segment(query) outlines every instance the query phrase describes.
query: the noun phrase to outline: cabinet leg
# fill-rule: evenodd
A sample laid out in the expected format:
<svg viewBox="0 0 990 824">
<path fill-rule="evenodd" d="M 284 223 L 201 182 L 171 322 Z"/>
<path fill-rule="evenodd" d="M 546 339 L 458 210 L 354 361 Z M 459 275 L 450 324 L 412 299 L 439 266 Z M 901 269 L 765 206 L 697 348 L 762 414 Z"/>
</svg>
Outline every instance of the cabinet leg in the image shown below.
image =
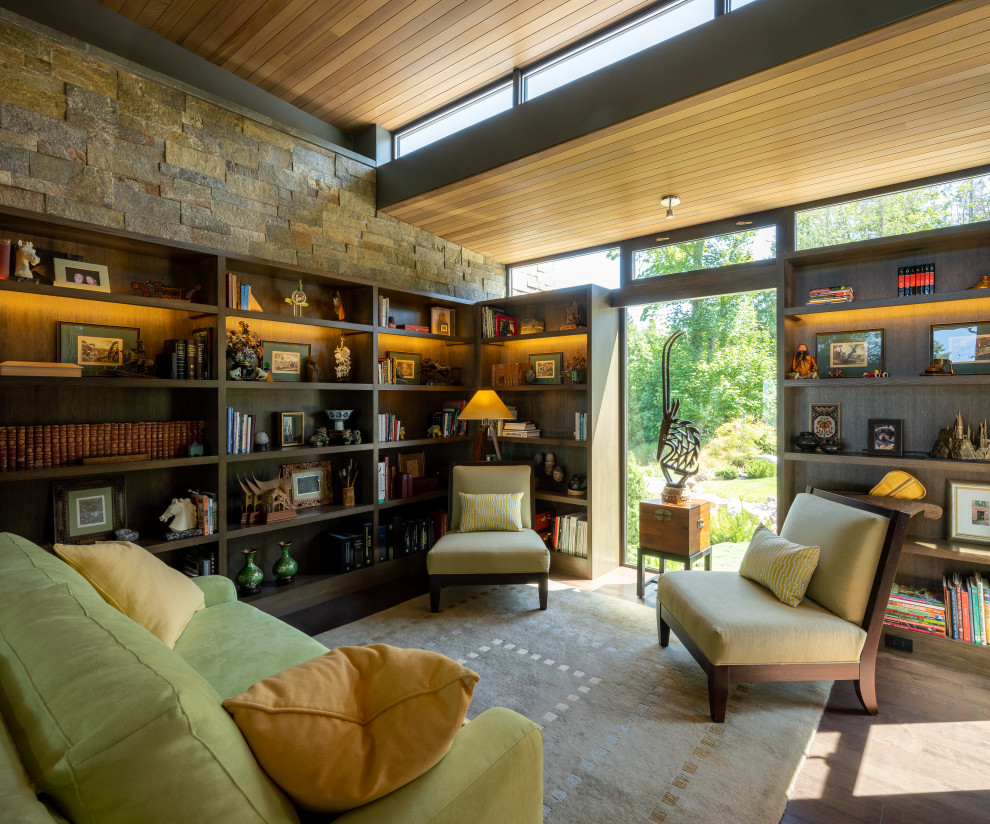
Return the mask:
<svg viewBox="0 0 990 824">
<path fill-rule="evenodd" d="M 710 712 L 712 720 L 718 723 L 724 722 L 726 710 L 728 693 L 728 671 L 723 667 L 714 666 L 708 676 Z"/>
<path fill-rule="evenodd" d="M 644 554 L 642 547 L 639 547 L 637 555 L 637 567 L 636 590 L 636 594 L 638 598 L 642 598 L 644 595 L 644 565 L 645 561 Z"/>
<path fill-rule="evenodd" d="M 431 575 L 429 579 L 430 589 L 430 598 L 431 612 L 436 613 L 440 613 L 440 601 L 441 585 L 439 576 Z"/>
<path fill-rule="evenodd" d="M 705 556 L 704 561 L 704 567 L 705 571 L 712 571 L 712 553 L 710 547 L 709 550 Z"/>
</svg>

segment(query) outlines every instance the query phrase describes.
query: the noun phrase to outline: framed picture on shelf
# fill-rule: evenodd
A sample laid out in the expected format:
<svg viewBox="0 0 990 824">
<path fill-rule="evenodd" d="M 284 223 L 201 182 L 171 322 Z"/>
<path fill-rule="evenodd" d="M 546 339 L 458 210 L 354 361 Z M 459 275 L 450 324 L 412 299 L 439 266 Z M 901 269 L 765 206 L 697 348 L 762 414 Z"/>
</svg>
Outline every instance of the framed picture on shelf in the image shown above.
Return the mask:
<svg viewBox="0 0 990 824">
<path fill-rule="evenodd" d="M 124 481 L 123 476 L 108 476 L 94 478 L 55 480 L 53 484 L 54 517 L 55 525 L 55 541 L 61 543 L 79 544 L 92 543 L 113 538 L 114 531 L 124 527 L 125 510 Z"/>
<path fill-rule="evenodd" d="M 288 488 L 293 505 L 298 509 L 328 505 L 332 503 L 331 463 L 326 461 L 282 465 L 281 469 L 282 485 Z"/>
<path fill-rule="evenodd" d="M 54 283 L 57 286 L 110 293 L 108 266 L 75 261 L 54 257 L 53 261 L 55 274 Z"/>
<path fill-rule="evenodd" d="M 414 478 L 421 478 L 425 476 L 425 453 L 421 451 L 412 453 L 398 453 L 398 470 L 400 474 L 410 474 Z"/>
<path fill-rule="evenodd" d="M 984 322 L 937 324 L 931 325 L 930 359 L 942 358 L 950 360 L 954 371 L 958 374 L 990 374 L 990 321 Z"/>
<path fill-rule="evenodd" d="M 809 403 L 809 430 L 825 443 L 838 444 L 841 436 L 841 403 Z"/>
<path fill-rule="evenodd" d="M 57 357 L 59 363 L 73 363 L 82 366 L 82 376 L 112 375 L 124 363 L 124 349 L 134 349 L 140 336 L 140 328 L 111 326 L 99 326 L 87 324 L 63 322 L 59 321 L 57 325 Z"/>
<path fill-rule="evenodd" d="M 831 372 L 844 378 L 861 377 L 866 373 L 884 372 L 884 329 L 867 329 L 865 330 L 817 333 L 816 338 L 817 362 L 820 376 L 825 377 Z"/>
<path fill-rule="evenodd" d="M 560 384 L 562 380 L 562 362 L 563 356 L 561 352 L 545 353 L 533 354 L 529 355 L 530 368 L 535 374 L 535 384 Z"/>
<path fill-rule="evenodd" d="M 884 419 L 869 419 L 867 435 L 867 454 L 881 456 L 901 456 L 903 452 L 903 419 Z"/>
<path fill-rule="evenodd" d="M 455 333 L 454 328 L 455 310 L 445 307 L 435 306 L 431 308 L 431 326 L 430 331 L 434 334 L 448 336 L 453 336 Z"/>
<path fill-rule="evenodd" d="M 305 415 L 302 411 L 294 412 L 281 412 L 275 413 L 275 429 L 278 448 L 302 447 L 305 442 Z"/>
<path fill-rule="evenodd" d="M 518 321 L 516 317 L 499 314 L 494 314 L 493 319 L 494 327 L 497 337 L 506 337 L 518 335 Z"/>
<path fill-rule="evenodd" d="M 400 377 L 403 383 L 408 384 L 417 385 L 421 383 L 421 372 L 422 356 L 417 353 L 399 352 L 389 351 L 386 356 L 394 361 L 397 381 Z"/>
<path fill-rule="evenodd" d="M 946 536 L 949 541 L 969 541 L 990 544 L 990 484 L 973 481 L 950 480 L 946 480 L 946 493 L 947 515 Z"/>
<path fill-rule="evenodd" d="M 264 361 L 270 364 L 273 381 L 288 381 L 299 382 L 303 380 L 306 373 L 306 368 L 311 352 L 310 344 L 301 344 L 272 341 L 262 341 Z"/>
</svg>

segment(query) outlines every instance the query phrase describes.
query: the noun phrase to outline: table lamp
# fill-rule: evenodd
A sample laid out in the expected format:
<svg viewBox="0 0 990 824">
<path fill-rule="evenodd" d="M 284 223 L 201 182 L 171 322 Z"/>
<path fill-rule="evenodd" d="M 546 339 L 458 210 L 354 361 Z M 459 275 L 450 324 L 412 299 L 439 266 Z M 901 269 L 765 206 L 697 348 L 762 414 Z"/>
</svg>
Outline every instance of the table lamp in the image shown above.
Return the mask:
<svg viewBox="0 0 990 824">
<path fill-rule="evenodd" d="M 478 390 L 458 416 L 460 420 L 475 420 L 480 421 L 475 441 L 474 460 L 478 461 L 483 460 L 486 433 L 486 429 L 490 432 L 497 460 L 501 460 L 500 450 L 495 429 L 491 422 L 499 420 L 511 419 L 515 417 L 504 404 L 495 391 L 489 390 Z"/>
</svg>

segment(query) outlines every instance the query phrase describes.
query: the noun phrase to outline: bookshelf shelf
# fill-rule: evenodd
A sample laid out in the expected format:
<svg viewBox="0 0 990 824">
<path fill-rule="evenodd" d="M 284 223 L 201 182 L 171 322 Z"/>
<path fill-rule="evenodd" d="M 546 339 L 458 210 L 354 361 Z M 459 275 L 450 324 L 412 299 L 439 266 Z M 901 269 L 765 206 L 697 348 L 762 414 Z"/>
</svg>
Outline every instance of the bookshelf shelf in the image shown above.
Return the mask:
<svg viewBox="0 0 990 824">
<path fill-rule="evenodd" d="M 155 470 L 178 469 L 201 466 L 215 466 L 218 462 L 218 456 L 196 456 L 198 457 L 164 459 L 140 461 L 125 461 L 75 465 L 36 469 L 8 471 L 0 473 L 0 484 L 20 481 L 53 480 L 58 479 L 99 476 L 124 472 L 131 473 Z"/>
<path fill-rule="evenodd" d="M 224 381 L 226 392 L 257 391 L 263 392 L 270 391 L 280 392 L 284 390 L 293 391 L 300 391 L 315 390 L 340 392 L 371 391 L 374 387 L 369 383 L 341 383 L 278 381 Z"/>
<path fill-rule="evenodd" d="M 572 505 L 578 507 L 588 507 L 588 501 L 587 497 L 582 497 L 570 496 L 565 493 L 560 493 L 536 489 L 536 499 L 544 501 Z"/>
<path fill-rule="evenodd" d="M 162 554 L 177 550 L 190 548 L 205 545 L 213 545 L 220 541 L 220 534 L 213 534 L 206 536 L 196 536 L 189 538 L 172 541 L 151 542 L 139 540 L 139 543 L 147 550 L 153 554 Z"/>
<path fill-rule="evenodd" d="M 218 312 L 217 306 L 212 305 L 182 301 L 148 298 L 140 295 L 86 291 L 68 288 L 38 284 L 32 282 L 22 283 L 12 280 L 0 280 L 0 292 L 9 292 L 80 301 L 169 310 L 205 317 L 216 316 Z"/>
<path fill-rule="evenodd" d="M 438 489 L 438 490 L 414 495 L 403 498 L 397 498 L 378 503 L 379 509 L 389 509 L 401 506 L 446 498 L 447 494 L 447 489 Z"/>
<path fill-rule="evenodd" d="M 451 444 L 469 442 L 473 442 L 474 437 L 465 435 L 445 438 L 424 438 L 410 439 L 399 441 L 379 442 L 377 445 L 379 452 L 389 450 L 441 446 Z"/>
<path fill-rule="evenodd" d="M 360 444 L 340 445 L 321 447 L 309 447 L 277 449 L 247 453 L 225 455 L 226 462 L 234 463 L 260 461 L 268 461 L 284 463 L 290 463 L 305 462 L 311 460 L 311 456 L 344 455 L 365 452 L 370 452 L 373 448 L 373 444 Z"/>
<path fill-rule="evenodd" d="M 374 507 L 370 505 L 347 506 L 333 505 L 298 510 L 296 518 L 279 522 L 262 524 L 229 524 L 226 531 L 228 538 L 234 539 L 253 536 L 275 531 L 296 529 L 310 524 L 369 513 L 373 511 Z"/>
<path fill-rule="evenodd" d="M 48 387 L 62 391 L 68 389 L 89 389 L 97 387 L 107 389 L 147 390 L 160 389 L 170 390 L 185 389 L 216 390 L 218 386 L 217 380 L 175 380 L 155 378 L 135 378 L 84 376 L 72 378 L 29 376 L 0 376 L 0 387 L 9 386 L 23 386 Z"/>
<path fill-rule="evenodd" d="M 833 463 L 849 466 L 859 465 L 868 466 L 895 466 L 901 469 L 921 469 L 938 468 L 956 473 L 973 474 L 986 474 L 990 467 L 987 462 L 938 459 L 920 456 L 916 457 L 874 456 L 859 452 L 841 452 L 837 454 L 786 452 L 784 456 L 785 461 L 823 463 Z"/>
<path fill-rule="evenodd" d="M 874 391 L 909 386 L 917 386 L 929 388 L 950 389 L 961 386 L 971 386 L 990 385 L 990 375 L 966 374 L 950 376 L 914 376 L 865 379 L 861 378 L 823 380 L 799 380 L 785 379 L 782 383 L 784 390 L 817 388 L 827 391 L 840 390 Z"/>
<path fill-rule="evenodd" d="M 488 345 L 506 345 L 523 344 L 556 338 L 579 337 L 586 337 L 588 333 L 587 327 L 582 329 L 562 330 L 498 337 L 484 338 L 481 342 Z"/>
<path fill-rule="evenodd" d="M 302 326 L 311 326 L 339 330 L 349 333 L 361 333 L 368 334 L 372 332 L 374 327 L 369 325 L 332 320 L 311 316 L 295 317 L 287 314 L 230 309 L 226 309 L 224 313 L 227 318 L 249 321 L 254 320 Z"/>
</svg>

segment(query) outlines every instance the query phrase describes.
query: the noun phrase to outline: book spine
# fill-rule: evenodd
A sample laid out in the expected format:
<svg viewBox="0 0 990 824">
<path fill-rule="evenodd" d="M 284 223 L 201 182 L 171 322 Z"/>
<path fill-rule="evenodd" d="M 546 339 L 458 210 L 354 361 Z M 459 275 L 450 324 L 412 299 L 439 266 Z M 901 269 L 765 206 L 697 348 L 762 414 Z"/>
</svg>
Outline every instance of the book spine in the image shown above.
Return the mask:
<svg viewBox="0 0 990 824">
<path fill-rule="evenodd" d="M 7 444 L 8 430 L 8 426 L 0 426 L 0 471 L 7 472 L 8 464 Z"/>
</svg>

